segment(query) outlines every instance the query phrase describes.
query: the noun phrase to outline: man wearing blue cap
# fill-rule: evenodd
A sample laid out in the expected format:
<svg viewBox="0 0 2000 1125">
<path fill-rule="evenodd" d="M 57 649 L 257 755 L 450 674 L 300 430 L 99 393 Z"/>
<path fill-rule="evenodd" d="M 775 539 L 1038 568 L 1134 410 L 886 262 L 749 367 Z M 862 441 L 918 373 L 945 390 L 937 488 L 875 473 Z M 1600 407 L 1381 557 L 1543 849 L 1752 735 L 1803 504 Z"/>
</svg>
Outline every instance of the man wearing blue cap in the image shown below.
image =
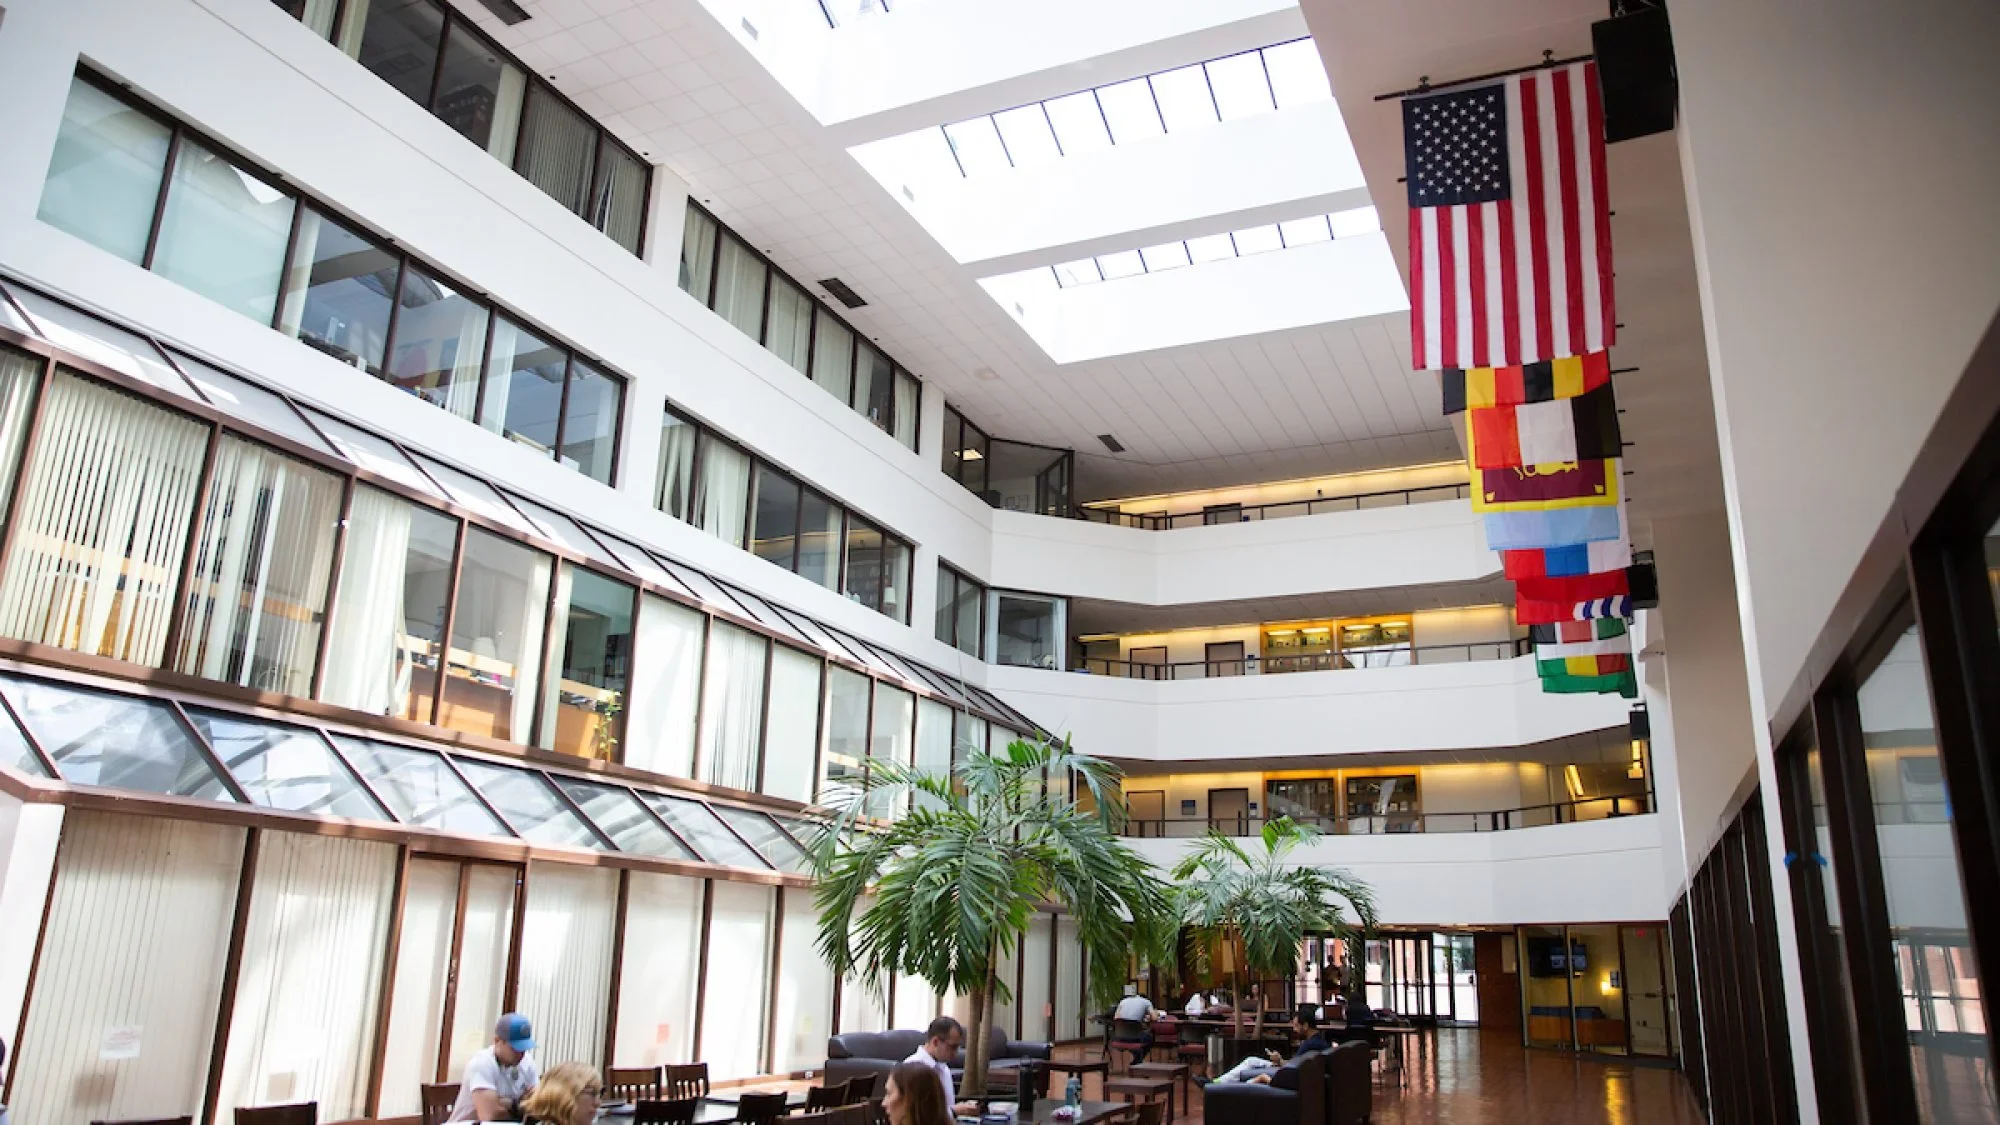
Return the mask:
<svg viewBox="0 0 2000 1125">
<path fill-rule="evenodd" d="M 457 1101 L 447 1122 L 513 1121 L 519 1118 L 518 1103 L 537 1086 L 539 1075 L 538 1067 L 529 1053 L 535 1048 L 530 1021 L 518 1012 L 502 1015 L 496 1025 L 492 1045 L 473 1055 L 466 1064 Z"/>
</svg>

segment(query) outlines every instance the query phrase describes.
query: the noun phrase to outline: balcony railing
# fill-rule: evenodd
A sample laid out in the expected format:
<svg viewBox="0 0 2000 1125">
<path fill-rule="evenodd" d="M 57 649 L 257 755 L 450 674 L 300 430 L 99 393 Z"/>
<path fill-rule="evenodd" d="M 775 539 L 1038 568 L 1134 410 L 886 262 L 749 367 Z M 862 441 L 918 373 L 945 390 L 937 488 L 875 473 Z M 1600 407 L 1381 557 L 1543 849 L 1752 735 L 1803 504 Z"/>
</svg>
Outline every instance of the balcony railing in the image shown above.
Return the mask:
<svg viewBox="0 0 2000 1125">
<path fill-rule="evenodd" d="M 1077 509 L 1084 520 L 1150 530 L 1162 530 L 1257 521 L 1327 513 L 1389 507 L 1469 498 L 1470 485 L 1461 483 L 1382 491 L 1342 496 L 1282 501 L 1256 505 L 1219 505 L 1182 513 L 1133 513 L 1088 507 Z"/>
<path fill-rule="evenodd" d="M 1643 793 L 1597 797 L 1493 811 L 1369 814 L 1329 817 L 1294 813 L 1289 817 L 1326 835 L 1361 835 L 1492 832 L 1614 818 L 1654 812 L 1651 791 Z M 1213 830 L 1236 838 L 1259 834 L 1266 822 L 1265 817 L 1242 816 L 1127 819 L 1122 835 L 1135 838 L 1199 838 Z"/>
<path fill-rule="evenodd" d="M 1513 640 L 1294 655 L 1248 656 L 1242 658 L 1164 663 L 1088 658 L 1076 670 L 1086 674 L 1145 680 L 1188 680 L 1317 671 L 1397 667 L 1513 659 L 1533 652 L 1533 642 L 1528 637 Z"/>
</svg>

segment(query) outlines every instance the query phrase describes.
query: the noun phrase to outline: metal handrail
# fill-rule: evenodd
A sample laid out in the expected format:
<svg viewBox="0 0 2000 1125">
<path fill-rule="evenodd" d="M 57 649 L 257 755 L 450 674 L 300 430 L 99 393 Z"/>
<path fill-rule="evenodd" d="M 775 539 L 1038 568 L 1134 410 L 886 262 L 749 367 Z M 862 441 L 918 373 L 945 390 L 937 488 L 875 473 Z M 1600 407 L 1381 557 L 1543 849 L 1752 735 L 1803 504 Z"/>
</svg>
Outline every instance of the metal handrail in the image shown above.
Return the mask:
<svg viewBox="0 0 2000 1125">
<path fill-rule="evenodd" d="M 1348 670 L 1510 659 L 1531 654 L 1535 648 L 1529 637 L 1498 641 L 1272 656 L 1247 655 L 1238 659 L 1153 663 L 1093 658 L 1084 659 L 1075 671 L 1086 674 L 1144 680 L 1186 680 L 1313 671 Z"/>
<path fill-rule="evenodd" d="M 1651 789 L 1644 793 L 1614 795 L 1491 811 L 1367 814 L 1338 817 L 1290 814 L 1290 819 L 1329 835 L 1424 834 L 1504 831 L 1652 813 L 1654 809 Z M 1240 838 L 1260 833 L 1267 817 L 1247 815 L 1126 820 L 1122 835 L 1135 838 L 1198 838 L 1212 830 Z"/>
<path fill-rule="evenodd" d="M 1370 508 L 1389 507 L 1467 498 L 1471 495 L 1469 482 L 1274 502 L 1254 505 L 1226 505 L 1188 512 L 1130 513 L 1101 508 L 1082 507 L 1076 510 L 1083 520 L 1149 530 L 1161 530 L 1229 524 Z"/>
</svg>

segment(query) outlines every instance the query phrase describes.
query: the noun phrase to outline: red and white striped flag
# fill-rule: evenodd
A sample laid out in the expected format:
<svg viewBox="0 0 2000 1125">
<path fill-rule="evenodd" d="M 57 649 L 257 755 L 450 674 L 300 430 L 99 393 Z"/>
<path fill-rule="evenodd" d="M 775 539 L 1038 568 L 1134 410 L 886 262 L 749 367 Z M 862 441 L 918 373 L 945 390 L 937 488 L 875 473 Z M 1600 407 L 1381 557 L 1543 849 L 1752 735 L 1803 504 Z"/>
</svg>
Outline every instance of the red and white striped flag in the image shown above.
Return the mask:
<svg viewBox="0 0 2000 1125">
<path fill-rule="evenodd" d="M 1514 366 L 1601 351 L 1613 344 L 1615 320 L 1602 110 L 1594 63 L 1586 62 L 1510 76 L 1491 83 L 1405 99 L 1403 109 L 1410 219 L 1411 326 L 1414 368 Z"/>
</svg>

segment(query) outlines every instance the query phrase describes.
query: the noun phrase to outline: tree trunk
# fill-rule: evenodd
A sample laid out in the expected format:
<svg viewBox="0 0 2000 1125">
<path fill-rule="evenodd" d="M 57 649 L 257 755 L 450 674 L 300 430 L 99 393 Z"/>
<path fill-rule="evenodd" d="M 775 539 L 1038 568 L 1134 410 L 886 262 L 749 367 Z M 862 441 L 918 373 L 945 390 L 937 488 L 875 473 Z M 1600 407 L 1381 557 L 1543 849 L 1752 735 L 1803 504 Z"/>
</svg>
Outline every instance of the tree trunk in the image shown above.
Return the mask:
<svg viewBox="0 0 2000 1125">
<path fill-rule="evenodd" d="M 986 1028 L 991 1025 L 994 979 L 990 972 L 985 983 L 974 988 L 971 995 L 971 1022 L 967 1032 L 965 1051 L 966 1062 L 963 1087 L 959 1092 L 961 1100 L 984 1092 L 989 1060 L 989 1035 Z"/>
<path fill-rule="evenodd" d="M 1242 968 L 1240 956 L 1232 956 L 1231 977 L 1233 990 L 1231 1010 L 1232 1038 L 1242 1038 L 1242 1011 L 1247 998 L 1242 988 Z"/>
</svg>

